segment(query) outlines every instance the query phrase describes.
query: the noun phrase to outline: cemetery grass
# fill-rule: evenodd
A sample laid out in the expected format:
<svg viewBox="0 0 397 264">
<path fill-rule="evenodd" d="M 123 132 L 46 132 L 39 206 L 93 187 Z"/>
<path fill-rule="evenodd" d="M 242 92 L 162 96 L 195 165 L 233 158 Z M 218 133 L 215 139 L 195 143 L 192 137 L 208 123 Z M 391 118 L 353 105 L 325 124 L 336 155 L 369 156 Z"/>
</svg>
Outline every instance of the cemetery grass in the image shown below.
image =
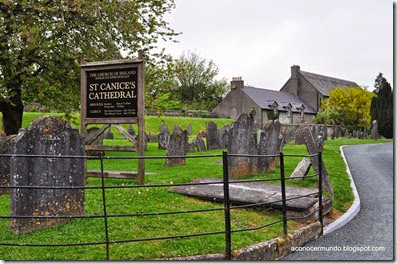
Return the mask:
<svg viewBox="0 0 397 264">
<path fill-rule="evenodd" d="M 191 234 L 224 230 L 224 221 L 223 210 L 213 212 L 183 214 L 163 216 L 108 218 L 109 240 L 117 240 Z M 118 214 L 173 211 L 215 208 L 223 208 L 222 204 L 199 200 L 168 192 L 170 188 L 147 187 L 130 189 L 106 189 L 107 214 Z M 110 260 L 136 260 L 170 258 L 174 257 L 225 252 L 224 234 L 208 236 L 157 241 L 110 244 Z M 29 234 L 13 236 L 9 227 L 9 219 L 0 219 L 0 241 L 12 243 L 75 243 L 105 241 L 104 220 L 99 218 L 96 219 L 77 219 Z M 146 175 L 146 184 L 186 183 L 195 178 L 204 177 L 222 178 L 222 165 L 217 163 L 222 157 L 187 159 L 185 167 L 164 167 L 164 159 L 146 160 L 146 172 L 154 173 Z M 104 260 L 106 256 L 105 245 L 58 247 L 24 247 L 0 246 L 0 259 L 11 260 Z M 340 154 L 340 145 L 379 143 L 387 140 L 375 140 L 341 139 L 325 141 L 323 157 L 335 192 L 334 208 L 342 212 L 348 209 L 354 198 L 350 186 L 350 180 L 346 172 L 346 166 Z M 231 211 L 232 229 L 254 227 L 281 219 L 280 211 L 269 209 L 240 209 Z M 282 222 L 260 230 L 236 233 L 232 234 L 232 249 L 236 249 L 264 241 L 282 235 Z M 85 190 L 85 215 L 103 215 L 102 190 Z M 105 170 L 128 171 L 137 171 L 137 160 L 104 160 Z M 190 122 L 193 126 L 193 136 L 200 130 L 205 128 L 205 122 L 211 119 L 197 118 L 170 118 L 167 124 L 171 127 L 173 122 L 180 124 L 185 129 Z M 161 120 L 157 117 L 147 117 L 145 130 L 157 133 Z M 305 146 L 297 146 L 291 143 L 284 147 L 284 154 L 307 154 Z M 288 177 L 301 159 L 296 157 L 285 157 L 285 173 Z M 301 180 L 287 181 L 288 185 L 311 187 L 317 187 L 315 178 Z M 0 200 L 0 215 L 9 215 L 9 195 L 1 195 Z M 166 155 L 164 150 L 157 150 L 157 143 L 149 143 L 145 155 L 152 156 Z M 137 184 L 133 180 L 105 179 L 105 185 L 109 186 Z M 275 178 L 280 176 L 278 167 L 275 172 L 252 176 L 248 178 Z M 104 140 L 107 145 L 125 145 L 129 143 L 124 140 Z M 189 153 L 189 155 L 221 154 L 222 150 Z M 100 161 L 88 161 L 88 169 L 100 169 Z M 299 226 L 295 221 L 287 221 L 290 234 Z M 100 179 L 89 178 L 87 184 L 91 186 L 100 186 Z M 106 155 L 116 156 L 137 155 L 134 153 L 110 152 Z M 40 113 L 25 113 L 32 120 Z M 24 128 L 29 124 L 28 118 L 24 118 Z M 229 119 L 221 120 L 215 119 L 220 122 L 231 123 Z M 115 138 L 120 137 L 115 132 Z M 313 169 L 308 174 L 314 174 Z"/>
</svg>

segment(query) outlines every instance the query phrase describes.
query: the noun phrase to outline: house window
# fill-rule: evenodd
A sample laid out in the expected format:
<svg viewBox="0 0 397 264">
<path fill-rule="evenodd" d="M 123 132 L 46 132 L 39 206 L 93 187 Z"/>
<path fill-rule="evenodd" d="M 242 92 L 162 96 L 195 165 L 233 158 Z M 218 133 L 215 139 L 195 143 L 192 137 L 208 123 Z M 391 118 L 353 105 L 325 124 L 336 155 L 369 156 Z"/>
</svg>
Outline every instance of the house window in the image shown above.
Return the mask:
<svg viewBox="0 0 397 264">
<path fill-rule="evenodd" d="M 277 106 L 274 106 L 273 108 L 273 112 L 276 117 L 278 114 L 278 110 Z"/>
<path fill-rule="evenodd" d="M 304 108 L 301 108 L 300 111 L 300 117 L 303 118 L 304 116 Z"/>
</svg>

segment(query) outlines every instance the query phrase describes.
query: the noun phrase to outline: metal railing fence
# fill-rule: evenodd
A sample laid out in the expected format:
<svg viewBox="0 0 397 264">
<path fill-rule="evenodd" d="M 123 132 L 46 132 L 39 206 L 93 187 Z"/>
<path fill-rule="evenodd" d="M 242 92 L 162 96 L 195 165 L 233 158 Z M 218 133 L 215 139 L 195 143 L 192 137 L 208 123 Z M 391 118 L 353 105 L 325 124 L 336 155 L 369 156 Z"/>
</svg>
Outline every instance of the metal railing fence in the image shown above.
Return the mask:
<svg viewBox="0 0 397 264">
<path fill-rule="evenodd" d="M 318 219 L 321 225 L 321 236 L 323 228 L 323 206 L 322 197 L 323 193 L 322 186 L 322 156 L 321 152 L 313 155 L 303 155 L 278 153 L 274 155 L 257 155 L 229 154 L 225 151 L 221 154 L 182 156 L 70 156 L 40 155 L 14 154 L 0 154 L 0 158 L 4 157 L 13 158 L 36 158 L 100 160 L 101 184 L 97 186 L 22 186 L 0 185 L 0 189 L 28 189 L 35 190 L 39 189 L 60 190 L 86 190 L 99 189 L 102 193 L 102 202 L 103 214 L 99 215 L 64 215 L 60 216 L 56 215 L 0 215 L 0 219 L 48 219 L 52 218 L 59 219 L 83 219 L 104 218 L 105 241 L 96 241 L 76 243 L 13 243 L 0 241 L 0 246 L 33 247 L 60 247 L 77 246 L 106 245 L 106 260 L 110 260 L 109 251 L 109 246 L 113 244 L 128 243 L 194 237 L 207 236 L 221 234 L 225 234 L 225 259 L 230 261 L 232 254 L 232 233 L 243 232 L 262 229 L 268 226 L 282 222 L 283 224 L 283 234 L 287 236 L 288 228 L 288 220 L 295 220 L 304 219 L 318 212 Z M 115 185 L 111 186 L 105 185 L 104 168 L 104 160 L 147 159 L 162 159 L 185 158 L 189 159 L 200 158 L 212 158 L 214 157 L 222 157 L 223 173 L 223 178 L 218 181 L 206 182 L 177 183 L 163 184 L 135 185 Z M 224 198 L 223 207 L 207 209 L 153 212 L 141 213 L 115 214 L 111 214 L 107 213 L 106 192 L 107 189 L 119 189 L 152 188 L 207 185 L 211 185 L 214 184 L 222 184 L 223 188 Z M 158 216 L 197 213 L 211 212 L 215 211 L 224 211 L 224 219 L 225 229 L 217 231 L 177 235 L 118 240 L 111 240 L 109 236 L 108 218 L 131 217 Z M 280 161 L 280 178 L 274 178 L 254 179 L 246 180 L 229 180 L 229 174 L 228 157 L 278 157 Z M 282 200 L 261 203 L 238 205 L 233 205 L 230 201 L 230 195 L 229 190 L 230 184 L 276 181 L 280 180 Z M 282 202 L 282 219 L 278 220 L 255 227 L 244 228 L 240 229 L 232 229 L 230 211 L 236 209 L 249 208 L 274 204 Z M 302 177 L 297 177 L 291 178 L 285 177 L 284 162 L 285 157 L 317 157 L 319 165 L 319 173 Z M 287 201 L 301 198 L 318 194 L 319 208 L 301 217 L 287 217 Z M 318 177 L 318 192 L 286 198 L 286 181 L 285 180 Z"/>
</svg>

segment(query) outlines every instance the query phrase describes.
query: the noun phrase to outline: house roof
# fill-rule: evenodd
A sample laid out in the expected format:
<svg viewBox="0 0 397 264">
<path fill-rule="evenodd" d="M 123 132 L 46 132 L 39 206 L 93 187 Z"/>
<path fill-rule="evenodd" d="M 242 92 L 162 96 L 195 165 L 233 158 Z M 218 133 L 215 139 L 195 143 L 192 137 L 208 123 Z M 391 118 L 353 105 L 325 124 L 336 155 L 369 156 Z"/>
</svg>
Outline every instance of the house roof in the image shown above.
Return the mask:
<svg viewBox="0 0 397 264">
<path fill-rule="evenodd" d="M 292 112 L 299 112 L 303 104 L 305 114 L 306 113 L 316 114 L 316 111 L 300 98 L 295 95 L 290 93 L 272 90 L 247 86 L 243 86 L 245 87 L 241 90 L 250 97 L 260 108 L 264 109 L 273 110 L 272 106 L 274 102 L 276 102 L 278 111 L 287 111 L 290 103 Z"/>
<path fill-rule="evenodd" d="M 329 96 L 329 93 L 333 88 L 338 87 L 347 87 L 345 86 L 354 87 L 358 87 L 357 83 L 350 81 L 345 80 L 326 76 L 312 73 L 303 71 L 299 71 L 302 76 L 310 83 L 324 96 Z"/>
</svg>

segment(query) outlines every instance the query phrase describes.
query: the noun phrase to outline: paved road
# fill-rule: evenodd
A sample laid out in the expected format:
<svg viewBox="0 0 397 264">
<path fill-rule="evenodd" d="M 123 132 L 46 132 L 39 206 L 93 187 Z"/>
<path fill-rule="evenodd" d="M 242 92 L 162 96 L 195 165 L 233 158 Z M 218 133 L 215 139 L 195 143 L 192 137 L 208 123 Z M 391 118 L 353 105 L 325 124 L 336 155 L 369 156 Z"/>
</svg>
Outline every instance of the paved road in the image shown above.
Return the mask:
<svg viewBox="0 0 397 264">
<path fill-rule="evenodd" d="M 352 250 L 361 248 L 362 252 L 344 251 L 302 252 L 295 252 L 282 259 L 285 260 L 393 260 L 393 212 L 394 208 L 393 203 L 393 143 L 386 143 L 384 144 L 360 145 L 345 147 L 344 152 L 357 188 L 361 202 L 361 210 L 354 219 L 341 228 L 315 241 L 306 244 L 305 247 L 325 247 L 329 250 L 346 247 L 348 247 Z M 368 249 L 368 247 L 384 247 L 385 251 L 363 251 Z"/>
</svg>

